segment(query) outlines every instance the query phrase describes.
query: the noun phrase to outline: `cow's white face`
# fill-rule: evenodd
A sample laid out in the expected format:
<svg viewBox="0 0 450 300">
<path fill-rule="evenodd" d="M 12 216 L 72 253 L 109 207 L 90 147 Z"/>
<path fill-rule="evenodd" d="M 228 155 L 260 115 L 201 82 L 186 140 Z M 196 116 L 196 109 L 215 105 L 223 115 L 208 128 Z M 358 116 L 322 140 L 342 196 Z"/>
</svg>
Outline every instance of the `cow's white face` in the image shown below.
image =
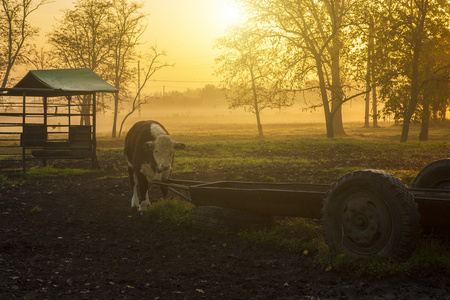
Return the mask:
<svg viewBox="0 0 450 300">
<path fill-rule="evenodd" d="M 175 149 L 185 149 L 185 144 L 173 141 L 169 135 L 160 135 L 156 137 L 155 141 L 150 141 L 145 144 L 148 149 L 146 150 L 150 151 L 154 158 L 156 163 L 156 173 L 153 179 L 164 180 L 168 180 L 172 166 L 174 153 Z"/>
</svg>

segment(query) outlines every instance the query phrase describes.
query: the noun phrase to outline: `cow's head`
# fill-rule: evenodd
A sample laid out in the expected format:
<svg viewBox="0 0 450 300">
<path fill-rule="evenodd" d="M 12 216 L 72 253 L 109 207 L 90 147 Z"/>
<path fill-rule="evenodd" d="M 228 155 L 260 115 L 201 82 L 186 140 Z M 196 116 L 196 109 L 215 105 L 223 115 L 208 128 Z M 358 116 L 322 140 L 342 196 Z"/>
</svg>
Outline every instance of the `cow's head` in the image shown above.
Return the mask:
<svg viewBox="0 0 450 300">
<path fill-rule="evenodd" d="M 169 135 L 158 135 L 154 141 L 145 142 L 144 146 L 146 150 L 151 152 L 155 161 L 156 165 L 156 173 L 155 179 L 166 180 L 169 178 L 170 172 L 172 166 L 174 154 L 175 149 L 185 149 L 185 144 L 172 140 Z"/>
</svg>

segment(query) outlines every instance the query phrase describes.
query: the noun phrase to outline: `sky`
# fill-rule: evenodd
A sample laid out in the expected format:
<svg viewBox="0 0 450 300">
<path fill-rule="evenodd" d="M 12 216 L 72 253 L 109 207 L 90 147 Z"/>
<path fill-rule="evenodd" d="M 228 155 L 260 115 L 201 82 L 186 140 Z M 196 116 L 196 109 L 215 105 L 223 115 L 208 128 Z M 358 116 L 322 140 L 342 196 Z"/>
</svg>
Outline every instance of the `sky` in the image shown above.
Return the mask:
<svg viewBox="0 0 450 300">
<path fill-rule="evenodd" d="M 226 27 L 237 21 L 239 12 L 231 0 L 144 0 L 145 6 L 144 12 L 148 15 L 148 26 L 143 39 L 146 43 L 144 47 L 150 47 L 156 44 L 159 50 L 165 50 L 167 53 L 166 62 L 176 64 L 154 75 L 153 80 L 148 83 L 146 93 L 165 92 L 176 90 L 183 91 L 189 88 L 200 88 L 208 84 L 218 84 L 219 79 L 213 75 L 213 69 L 214 59 L 221 54 L 214 46 L 215 40 L 224 35 Z M 45 36 L 58 22 L 63 16 L 62 9 L 74 9 L 74 0 L 57 0 L 41 7 L 31 18 L 32 24 L 40 28 L 40 42 L 45 43 Z"/>
</svg>

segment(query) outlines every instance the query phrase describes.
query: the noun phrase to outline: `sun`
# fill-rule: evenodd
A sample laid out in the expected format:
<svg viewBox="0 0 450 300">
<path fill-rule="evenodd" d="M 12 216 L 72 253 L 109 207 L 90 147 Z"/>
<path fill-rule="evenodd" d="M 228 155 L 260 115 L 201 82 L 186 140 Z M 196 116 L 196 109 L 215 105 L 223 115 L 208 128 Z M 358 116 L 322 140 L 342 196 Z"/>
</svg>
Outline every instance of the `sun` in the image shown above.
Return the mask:
<svg viewBox="0 0 450 300">
<path fill-rule="evenodd" d="M 223 2 L 218 9 L 218 13 L 217 14 L 220 21 L 223 25 L 227 27 L 237 23 L 241 20 L 241 13 L 238 7 L 234 4 L 232 4 L 228 2 Z"/>
</svg>

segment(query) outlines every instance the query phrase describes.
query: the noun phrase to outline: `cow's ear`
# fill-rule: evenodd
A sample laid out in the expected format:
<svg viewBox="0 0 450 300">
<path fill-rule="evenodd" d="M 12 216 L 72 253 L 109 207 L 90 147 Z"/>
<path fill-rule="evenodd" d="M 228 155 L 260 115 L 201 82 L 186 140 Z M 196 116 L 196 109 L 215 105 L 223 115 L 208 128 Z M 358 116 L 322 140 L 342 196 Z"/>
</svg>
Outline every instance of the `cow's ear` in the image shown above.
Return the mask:
<svg viewBox="0 0 450 300">
<path fill-rule="evenodd" d="M 179 149 L 181 150 L 186 148 L 184 147 L 186 147 L 184 143 L 179 142 L 175 142 L 174 145 L 174 149 Z"/>
<path fill-rule="evenodd" d="M 154 148 L 154 143 L 150 141 L 145 143 L 144 143 L 143 147 L 144 151 L 152 151 Z"/>
</svg>

